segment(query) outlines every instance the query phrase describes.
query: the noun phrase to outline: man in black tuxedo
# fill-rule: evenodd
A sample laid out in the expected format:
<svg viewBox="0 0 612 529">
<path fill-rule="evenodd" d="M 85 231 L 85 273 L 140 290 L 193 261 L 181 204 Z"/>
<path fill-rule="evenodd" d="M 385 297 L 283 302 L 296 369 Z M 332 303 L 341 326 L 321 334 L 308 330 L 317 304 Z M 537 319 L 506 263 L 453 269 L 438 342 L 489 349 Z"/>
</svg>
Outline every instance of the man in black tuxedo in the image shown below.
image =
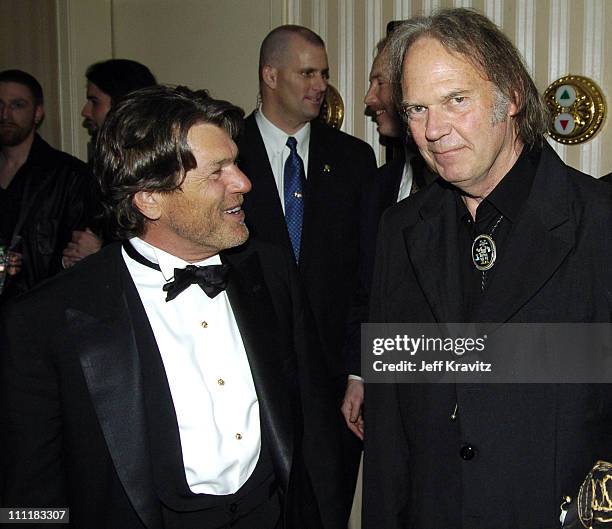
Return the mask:
<svg viewBox="0 0 612 529">
<path fill-rule="evenodd" d="M 347 384 L 347 374 L 359 375 L 359 325 L 365 298 L 361 272 L 365 250 L 364 239 L 368 192 L 376 167 L 373 149 L 362 141 L 322 123 L 317 118 L 327 90 L 329 71 L 325 46 L 320 37 L 307 28 L 289 25 L 276 28 L 262 41 L 259 69 L 261 106 L 246 119 L 244 134 L 239 138 L 240 166 L 251 178 L 254 187 L 243 203 L 249 228 L 255 236 L 281 244 L 296 263 L 322 342 L 329 374 L 334 378 L 339 409 Z M 329 527 L 345 527 L 350 511 L 361 449 L 359 440 L 347 429 L 344 434 L 346 475 L 344 496 L 341 501 L 332 500 L 322 509 L 324 520 L 330 520 Z M 361 436 L 359 410 L 347 423 L 357 436 Z"/>
<path fill-rule="evenodd" d="M 491 21 L 471 10 L 455 9 L 404 21 L 392 34 L 393 81 L 410 133 L 427 163 L 441 176 L 432 185 L 387 210 L 381 219 L 371 301 L 371 322 L 431 323 L 440 327 L 453 322 L 540 323 L 611 322 L 612 242 L 605 227 L 612 225 L 612 190 L 606 185 L 565 165 L 546 143 L 547 113 L 515 47 Z M 559 507 L 565 494 L 573 496 L 595 461 L 612 457 L 612 389 L 606 384 L 489 384 L 485 383 L 454 384 L 366 383 L 366 434 L 364 460 L 364 529 L 464 529 L 559 528 Z M 474 253 L 474 247 L 488 250 Z"/>
<path fill-rule="evenodd" d="M 290 259 L 272 245 L 250 241 L 241 202 L 252 185 L 235 163 L 238 151 L 232 139 L 242 124 L 243 111 L 230 104 L 187 89 L 158 86 L 135 91 L 111 111 L 100 132 L 95 160 L 107 217 L 123 243 L 113 243 L 7 308 L 2 318 L 2 437 L 5 442 L 3 506 L 70 507 L 71 527 L 87 529 L 261 528 L 323 528 L 303 453 L 304 425 L 314 435 L 321 458 L 327 461 L 338 434 L 331 423 L 330 396 L 317 355 Z M 302 412 L 305 397 L 312 413 L 304 420 Z M 329 464 L 328 480 L 335 481 L 333 459 Z"/>
</svg>

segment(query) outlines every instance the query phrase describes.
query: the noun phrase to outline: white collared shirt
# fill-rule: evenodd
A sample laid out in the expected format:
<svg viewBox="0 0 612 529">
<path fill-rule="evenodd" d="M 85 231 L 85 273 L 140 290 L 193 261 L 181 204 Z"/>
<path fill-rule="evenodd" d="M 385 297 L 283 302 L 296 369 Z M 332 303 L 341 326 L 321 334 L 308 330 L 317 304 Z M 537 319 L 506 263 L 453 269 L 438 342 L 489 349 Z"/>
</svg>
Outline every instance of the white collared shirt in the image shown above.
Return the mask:
<svg viewBox="0 0 612 529">
<path fill-rule="evenodd" d="M 272 123 L 265 116 L 260 108 L 255 114 L 255 119 L 264 143 L 272 171 L 274 176 L 282 207 L 284 212 L 284 165 L 290 153 L 290 149 L 286 145 L 287 140 L 290 136 Z M 306 123 L 299 131 L 292 135 L 297 141 L 297 151 L 304 164 L 305 178 L 307 178 L 308 168 L 308 157 L 310 134 L 310 123 Z"/>
<path fill-rule="evenodd" d="M 137 238 L 129 241 L 141 255 L 160 266 L 161 272 L 134 261 L 123 249 L 122 254 L 142 301 L 160 352 L 170 389 L 178 423 L 186 480 L 192 492 L 221 495 L 234 493 L 245 483 L 254 470 L 258 460 L 261 446 L 259 407 L 249 363 L 239 330 L 226 291 L 222 292 L 211 300 L 198 285 L 192 285 L 170 302 L 165 301 L 166 294 L 161 287 L 173 278 L 175 268 L 183 268 L 189 264 L 204 265 L 221 264 L 220 256 L 216 255 L 199 263 L 188 263 Z"/>
<path fill-rule="evenodd" d="M 399 190 L 396 202 L 398 202 L 409 196 L 412 188 L 413 180 L 413 172 L 412 167 L 410 162 L 412 155 L 406 151 L 405 154 L 405 161 L 403 169 L 402 176 L 400 183 Z"/>
</svg>

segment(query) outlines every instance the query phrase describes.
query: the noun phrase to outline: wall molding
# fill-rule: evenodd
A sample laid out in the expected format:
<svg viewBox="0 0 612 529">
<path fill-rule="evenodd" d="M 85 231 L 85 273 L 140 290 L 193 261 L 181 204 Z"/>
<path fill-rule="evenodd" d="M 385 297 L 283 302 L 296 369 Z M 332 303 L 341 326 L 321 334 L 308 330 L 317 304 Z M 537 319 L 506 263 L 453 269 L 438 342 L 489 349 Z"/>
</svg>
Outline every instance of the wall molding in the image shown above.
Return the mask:
<svg viewBox="0 0 612 529">
<path fill-rule="evenodd" d="M 549 69 L 548 80 L 548 85 L 569 73 L 569 34 L 570 30 L 569 23 L 569 0 L 551 0 L 549 17 L 548 62 Z M 551 139 L 549 142 L 560 157 L 565 161 L 567 154 L 567 146 Z"/>
<path fill-rule="evenodd" d="M 534 77 L 535 55 L 535 4 L 534 0 L 517 0 L 516 5 L 516 37 L 515 42 L 517 47 L 522 54 L 529 73 Z"/>
<path fill-rule="evenodd" d="M 583 75 L 591 78 L 600 86 L 605 78 L 604 57 L 604 41 L 606 33 L 604 14 L 604 0 L 585 0 L 584 11 L 583 46 Z M 599 176 L 601 161 L 602 137 L 601 133 L 580 146 L 580 169 L 588 175 Z"/>
<path fill-rule="evenodd" d="M 393 20 L 404 20 L 409 18 L 412 16 L 411 5 L 408 0 L 394 0 L 393 7 Z"/>
<path fill-rule="evenodd" d="M 342 130 L 350 134 L 353 134 L 354 88 L 353 78 L 354 62 L 354 4 L 353 0 L 339 0 L 338 16 L 339 16 L 338 26 L 339 74 L 339 90 L 342 95 L 344 100 L 345 114 Z"/>
<path fill-rule="evenodd" d="M 328 34 L 327 29 L 327 20 L 328 22 L 327 9 L 328 9 L 327 0 L 312 0 L 312 17 L 313 25 L 312 29 L 327 43 L 327 38 Z"/>
<path fill-rule="evenodd" d="M 500 27 L 503 27 L 503 0 L 485 0 L 484 14 L 496 24 Z"/>
<path fill-rule="evenodd" d="M 284 24 L 294 24 L 301 25 L 301 4 L 300 0 L 286 0 L 285 7 Z"/>
<path fill-rule="evenodd" d="M 79 151 L 79 142 L 78 131 L 80 126 L 79 117 L 76 113 L 73 102 L 78 100 L 77 80 L 80 76 L 76 70 L 76 60 L 72 36 L 75 30 L 72 26 L 71 7 L 70 2 L 58 1 L 56 7 L 58 54 L 58 68 L 59 72 L 58 79 L 60 128 L 61 150 L 78 155 Z"/>
<path fill-rule="evenodd" d="M 366 0 L 365 12 L 366 24 L 366 29 L 365 54 L 367 67 L 365 71 L 365 81 L 366 91 L 369 86 L 369 75 L 375 55 L 375 51 L 376 45 L 382 37 L 384 32 L 382 17 L 382 0 Z M 369 116 L 364 116 L 364 121 L 365 141 L 371 145 L 375 153 L 379 165 L 383 163 L 384 157 L 384 149 L 379 140 L 376 123 Z"/>
</svg>

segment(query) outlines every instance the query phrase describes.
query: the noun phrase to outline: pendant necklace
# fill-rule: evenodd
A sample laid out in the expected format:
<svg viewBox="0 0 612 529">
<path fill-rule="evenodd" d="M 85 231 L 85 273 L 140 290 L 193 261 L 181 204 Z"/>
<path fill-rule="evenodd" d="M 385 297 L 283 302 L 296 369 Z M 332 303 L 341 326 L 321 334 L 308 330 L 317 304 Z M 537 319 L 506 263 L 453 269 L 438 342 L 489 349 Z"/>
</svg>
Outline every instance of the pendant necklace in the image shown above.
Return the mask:
<svg viewBox="0 0 612 529">
<path fill-rule="evenodd" d="M 486 283 L 486 272 L 493 267 L 496 261 L 497 255 L 496 245 L 493 236 L 496 229 L 503 218 L 503 215 L 500 215 L 489 233 L 476 236 L 472 245 L 472 261 L 477 270 L 482 272 L 481 290 L 484 291 Z"/>
</svg>

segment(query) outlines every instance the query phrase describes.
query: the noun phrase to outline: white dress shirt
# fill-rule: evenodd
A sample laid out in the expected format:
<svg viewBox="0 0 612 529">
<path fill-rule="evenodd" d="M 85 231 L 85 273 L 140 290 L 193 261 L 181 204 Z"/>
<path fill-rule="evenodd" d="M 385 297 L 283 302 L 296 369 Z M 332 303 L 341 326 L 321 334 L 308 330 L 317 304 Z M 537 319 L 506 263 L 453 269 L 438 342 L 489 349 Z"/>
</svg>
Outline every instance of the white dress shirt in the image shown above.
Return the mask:
<svg viewBox="0 0 612 529">
<path fill-rule="evenodd" d="M 284 212 L 284 165 L 290 153 L 290 149 L 286 145 L 287 140 L 290 136 L 272 123 L 265 116 L 260 108 L 255 114 L 255 119 L 264 143 L 272 171 L 274 176 L 283 210 Z M 308 168 L 308 157 L 310 134 L 310 123 L 306 123 L 299 131 L 292 135 L 297 141 L 297 151 L 303 162 L 304 166 L 305 178 L 307 178 Z"/>
<path fill-rule="evenodd" d="M 412 188 L 413 180 L 413 172 L 412 167 L 410 161 L 412 156 L 410 152 L 405 152 L 405 161 L 403 169 L 402 177 L 400 183 L 399 190 L 396 202 L 398 202 L 409 196 Z"/>
<path fill-rule="evenodd" d="M 165 301 L 166 294 L 161 287 L 173 278 L 175 268 L 183 268 L 189 264 L 203 265 L 220 264 L 220 257 L 216 255 L 199 263 L 188 263 L 137 238 L 129 241 L 138 252 L 161 268 L 161 272 L 134 261 L 122 250 L 123 257 L 142 301 L 160 352 L 170 389 L 178 423 L 186 480 L 192 492 L 222 495 L 234 493 L 247 481 L 258 461 L 261 445 L 259 405 L 247 356 L 234 315 L 225 290 L 211 300 L 197 284 L 190 286 L 169 303 Z"/>
</svg>

